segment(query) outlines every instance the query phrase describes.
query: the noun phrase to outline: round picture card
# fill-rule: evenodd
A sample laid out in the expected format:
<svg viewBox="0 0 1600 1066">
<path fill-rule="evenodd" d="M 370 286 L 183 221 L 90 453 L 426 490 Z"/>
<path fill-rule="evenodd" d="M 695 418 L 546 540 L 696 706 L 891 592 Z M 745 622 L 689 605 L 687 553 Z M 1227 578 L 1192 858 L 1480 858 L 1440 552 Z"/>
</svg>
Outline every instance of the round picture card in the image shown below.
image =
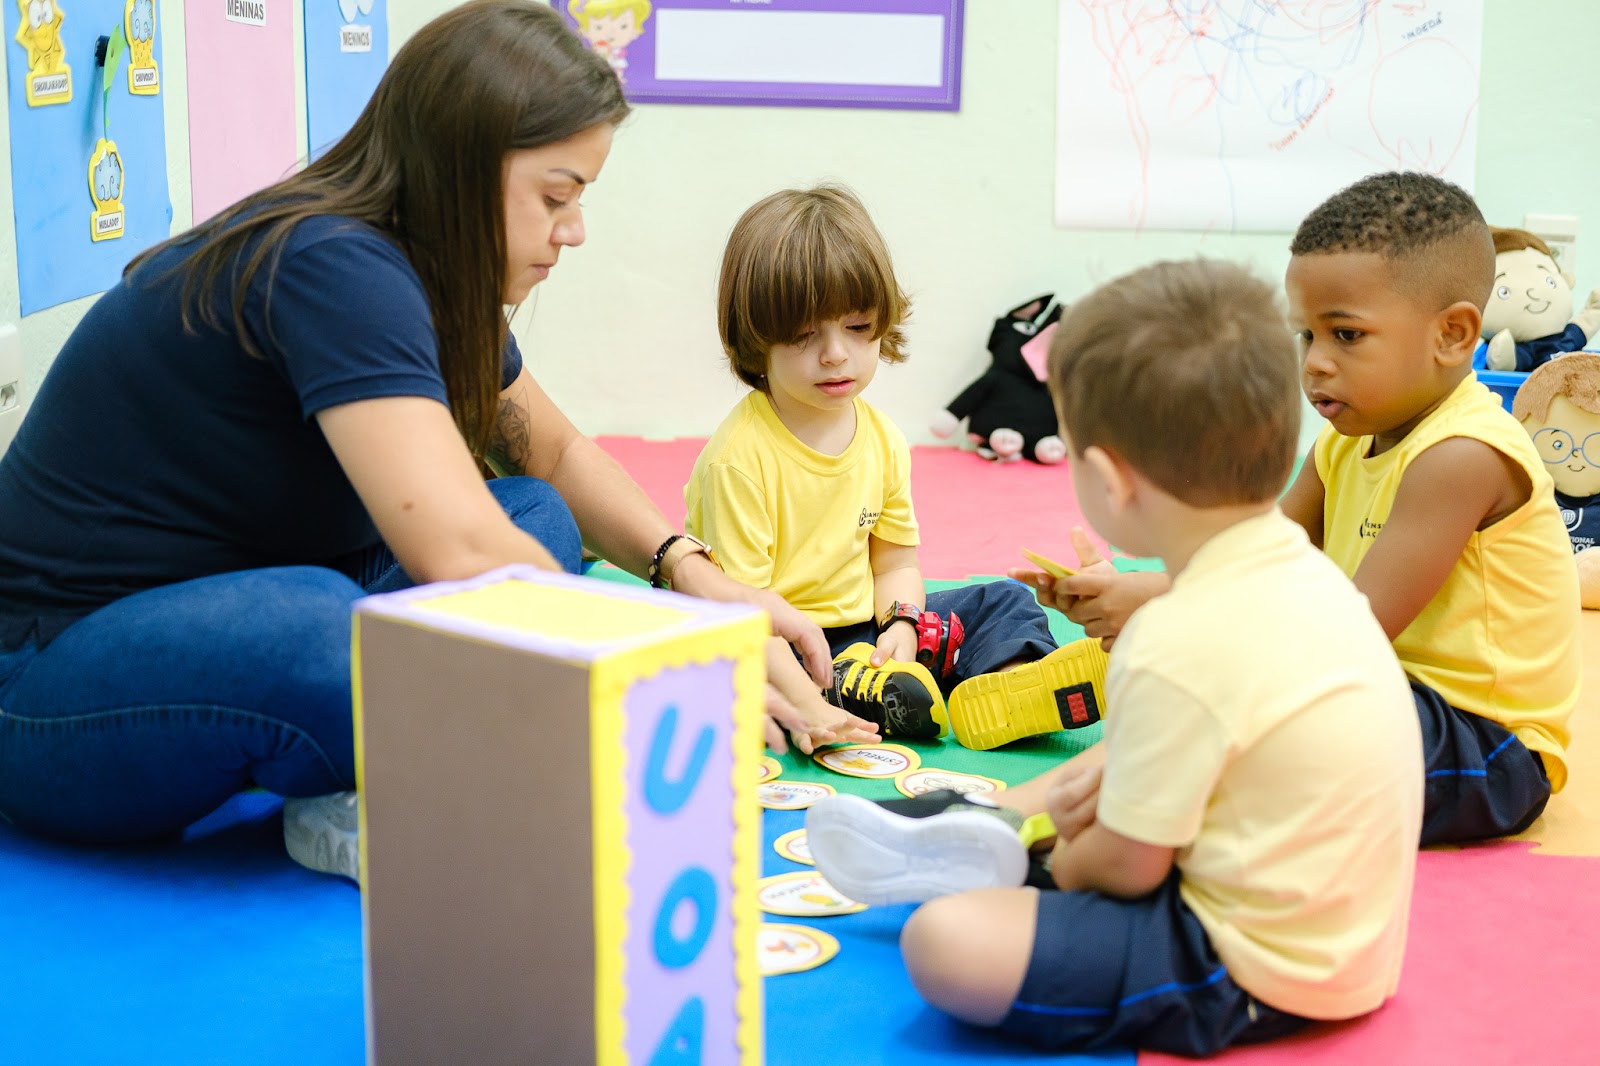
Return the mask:
<svg viewBox="0 0 1600 1066">
<path fill-rule="evenodd" d="M 781 856 L 792 861 L 806 865 L 816 865 L 809 850 L 805 829 L 801 828 L 784 833 L 774 841 L 774 849 Z"/>
<path fill-rule="evenodd" d="M 866 909 L 866 905 L 849 899 L 832 886 L 821 874 L 813 870 L 796 872 L 763 878 L 757 883 L 759 907 L 765 912 L 777 915 L 801 917 L 818 917 L 856 913 Z"/>
<path fill-rule="evenodd" d="M 758 782 L 764 782 L 774 780 L 781 776 L 783 769 L 782 764 L 772 756 L 768 755 L 762 757 L 759 766 Z"/>
<path fill-rule="evenodd" d="M 795 924 L 763 923 L 759 928 L 757 936 L 757 955 L 760 972 L 763 977 L 807 971 L 819 967 L 838 955 L 839 943 L 834 937 L 822 931 Z"/>
<path fill-rule="evenodd" d="M 914 751 L 899 744 L 854 744 L 820 749 L 813 754 L 813 760 L 834 772 L 853 777 L 875 779 L 888 779 L 920 767 L 920 756 Z"/>
<path fill-rule="evenodd" d="M 995 792 L 1005 788 L 1004 782 L 985 776 L 930 767 L 923 767 L 897 775 L 894 781 L 896 789 L 905 796 L 914 797 L 941 790 L 949 790 L 964 794 Z"/>
<path fill-rule="evenodd" d="M 762 807 L 771 810 L 801 810 L 809 807 L 820 799 L 837 793 L 832 786 L 821 783 L 786 780 L 782 781 L 770 781 L 757 786 L 758 801 Z"/>
</svg>

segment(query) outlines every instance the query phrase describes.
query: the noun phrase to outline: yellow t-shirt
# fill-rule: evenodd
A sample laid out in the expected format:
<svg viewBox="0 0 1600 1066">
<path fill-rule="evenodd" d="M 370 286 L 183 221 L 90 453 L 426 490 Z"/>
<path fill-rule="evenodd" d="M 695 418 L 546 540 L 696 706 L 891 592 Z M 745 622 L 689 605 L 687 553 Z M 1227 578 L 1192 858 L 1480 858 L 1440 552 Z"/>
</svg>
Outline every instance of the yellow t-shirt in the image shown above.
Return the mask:
<svg viewBox="0 0 1600 1066">
<path fill-rule="evenodd" d="M 1452 706 L 1499 723 L 1542 757 L 1555 792 L 1566 782 L 1565 748 L 1571 740 L 1567 721 L 1580 691 L 1581 663 L 1576 637 L 1580 613 L 1579 590 L 1570 545 L 1553 493 L 1553 482 L 1524 428 L 1509 415 L 1489 389 L 1470 376 L 1396 446 L 1370 458 L 1371 437 L 1347 438 L 1325 426 L 1313 452 L 1325 490 L 1323 549 L 1347 575 L 1354 575 L 1385 523 L 1408 465 L 1422 452 L 1448 437 L 1479 439 L 1520 465 L 1532 482 L 1530 501 L 1485 530 L 1474 532 L 1439 591 L 1393 644 L 1406 673 L 1440 694 Z"/>
<path fill-rule="evenodd" d="M 1276 510 L 1233 526 L 1204 543 L 1167 593 L 1140 607 L 1118 639 L 1107 678 L 1106 757 L 1097 821 L 1127 838 L 1177 849 L 1181 896 L 1199 918 L 1230 975 L 1252 995 L 1278 1009 L 1317 1019 L 1344 1019 L 1372 1011 L 1394 993 L 1401 967 L 1423 806 L 1421 735 L 1406 679 L 1366 600 L 1293 522 Z"/>
<path fill-rule="evenodd" d="M 894 424 L 860 397 L 855 398 L 856 430 L 849 446 L 837 456 L 823 454 L 802 443 L 781 423 L 765 393 L 752 392 L 730 413 L 699 455 L 685 490 L 687 531 L 711 545 L 728 575 L 759 588 L 770 588 L 825 629 L 874 619 L 874 585 L 869 556 L 870 535 L 898 545 L 916 546 L 919 537 L 910 494 L 910 457 L 905 438 Z"/>
</svg>

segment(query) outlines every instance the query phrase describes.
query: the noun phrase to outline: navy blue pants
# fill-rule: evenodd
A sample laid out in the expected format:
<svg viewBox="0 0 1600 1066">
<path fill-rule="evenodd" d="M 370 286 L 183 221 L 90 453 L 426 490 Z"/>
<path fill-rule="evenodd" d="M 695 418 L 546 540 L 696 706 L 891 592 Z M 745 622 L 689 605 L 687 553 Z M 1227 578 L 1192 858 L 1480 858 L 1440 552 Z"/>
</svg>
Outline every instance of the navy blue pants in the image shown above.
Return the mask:
<svg viewBox="0 0 1600 1066">
<path fill-rule="evenodd" d="M 1029 964 L 1017 1001 L 999 1026 L 1003 1032 L 1043 1048 L 1054 1050 L 1136 1047 L 1185 1056 L 1209 1056 L 1235 1044 L 1252 1043 L 1289 1035 L 1307 1024 L 1306 1019 L 1277 1010 L 1255 999 L 1234 982 L 1217 956 L 1203 926 L 1179 895 L 1179 875 L 1176 870 L 1156 892 L 1136 900 L 1123 900 L 1091 892 L 1043 890 L 1039 892 L 1036 932 Z"/>
<path fill-rule="evenodd" d="M 966 632 L 951 675 L 937 678 L 945 695 L 967 678 L 995 671 L 1009 663 L 1037 661 L 1058 647 L 1049 629 L 1048 620 L 1031 590 L 1009 579 L 973 584 L 928 594 L 925 607 L 947 620 L 951 612 L 958 616 Z M 874 645 L 879 637 L 875 620 L 824 630 L 835 657 L 851 644 L 862 642 Z"/>
<path fill-rule="evenodd" d="M 1413 680 L 1411 685 L 1422 734 L 1425 765 L 1425 802 L 1421 844 L 1457 843 L 1513 835 L 1526 829 L 1543 812 L 1552 792 L 1542 759 L 1505 728 L 1485 718 L 1454 708 L 1432 689 Z"/>
</svg>

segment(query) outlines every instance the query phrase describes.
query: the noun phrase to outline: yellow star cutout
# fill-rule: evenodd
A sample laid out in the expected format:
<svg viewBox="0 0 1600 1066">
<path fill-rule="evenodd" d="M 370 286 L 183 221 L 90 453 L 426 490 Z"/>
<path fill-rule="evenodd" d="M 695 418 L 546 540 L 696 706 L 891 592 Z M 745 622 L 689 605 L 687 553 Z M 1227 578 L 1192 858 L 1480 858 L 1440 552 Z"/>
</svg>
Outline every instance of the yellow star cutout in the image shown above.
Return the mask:
<svg viewBox="0 0 1600 1066">
<path fill-rule="evenodd" d="M 60 29 L 64 13 L 54 0 L 17 0 L 22 15 L 15 39 L 27 51 L 29 71 L 34 75 L 64 71 L 64 51 L 60 36 Z"/>
</svg>

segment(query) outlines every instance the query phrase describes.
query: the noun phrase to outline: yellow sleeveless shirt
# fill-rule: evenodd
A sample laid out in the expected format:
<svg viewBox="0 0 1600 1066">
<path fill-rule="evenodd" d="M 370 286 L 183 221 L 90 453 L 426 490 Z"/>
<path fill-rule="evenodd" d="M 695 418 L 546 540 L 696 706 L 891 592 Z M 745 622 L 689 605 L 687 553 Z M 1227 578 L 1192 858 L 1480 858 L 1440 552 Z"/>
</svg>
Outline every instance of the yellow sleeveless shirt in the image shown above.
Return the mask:
<svg viewBox="0 0 1600 1066">
<path fill-rule="evenodd" d="M 1470 375 L 1399 444 L 1378 456 L 1369 456 L 1372 437 L 1344 437 L 1328 426 L 1322 430 L 1312 454 L 1325 489 L 1323 550 L 1352 577 L 1386 522 L 1405 471 L 1418 455 L 1442 440 L 1458 436 L 1480 440 L 1522 466 L 1533 484 L 1529 502 L 1486 529 L 1473 533 L 1440 590 L 1393 643 L 1406 674 L 1436 691 L 1452 706 L 1497 722 L 1542 756 L 1555 792 L 1566 783 L 1565 749 L 1571 739 L 1567 721 L 1579 695 L 1581 669 L 1577 633 L 1580 609 L 1577 575 L 1568 538 L 1553 495 L 1553 482 L 1524 428 L 1511 417 L 1488 388 Z"/>
</svg>

